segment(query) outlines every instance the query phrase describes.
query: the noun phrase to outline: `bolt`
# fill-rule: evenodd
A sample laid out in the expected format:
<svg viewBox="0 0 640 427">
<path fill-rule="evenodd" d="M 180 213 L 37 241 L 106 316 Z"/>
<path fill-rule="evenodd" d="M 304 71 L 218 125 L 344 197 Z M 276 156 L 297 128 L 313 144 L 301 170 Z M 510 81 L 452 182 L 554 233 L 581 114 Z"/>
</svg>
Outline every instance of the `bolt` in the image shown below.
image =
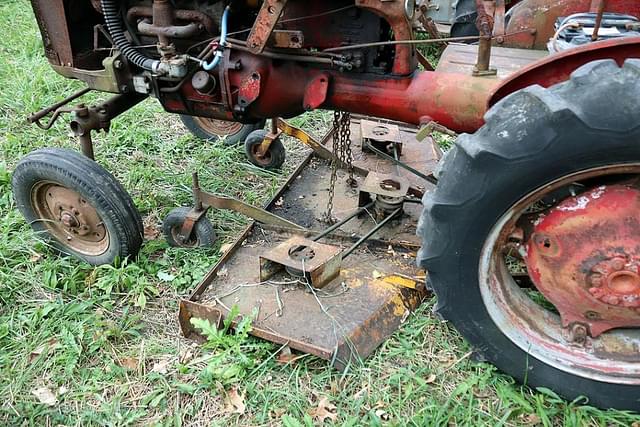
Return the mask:
<svg viewBox="0 0 640 427">
<path fill-rule="evenodd" d="M 60 220 L 66 227 L 73 228 L 78 226 L 78 223 L 75 217 L 69 213 L 65 212 L 61 215 Z"/>
<path fill-rule="evenodd" d="M 594 273 L 589 277 L 589 281 L 593 286 L 598 287 L 602 285 L 602 275 L 598 273 Z"/>
<path fill-rule="evenodd" d="M 584 315 L 587 319 L 592 320 L 596 320 L 600 319 L 600 315 L 598 312 L 592 311 L 586 311 Z"/>
<path fill-rule="evenodd" d="M 121 60 L 115 60 L 113 64 L 115 69 L 122 69 L 124 64 L 123 63 Z"/>
<path fill-rule="evenodd" d="M 129 92 L 129 88 L 128 86 L 123 84 L 123 85 L 120 86 L 120 91 L 123 93 L 127 93 Z"/>
<path fill-rule="evenodd" d="M 588 333 L 588 328 L 586 325 L 579 323 L 574 323 L 569 326 L 569 340 L 574 343 L 583 345 L 586 341 Z"/>
<path fill-rule="evenodd" d="M 611 265 L 614 270 L 619 271 L 623 269 L 625 265 L 625 260 L 624 260 L 620 258 L 616 258 L 612 261 Z"/>
</svg>

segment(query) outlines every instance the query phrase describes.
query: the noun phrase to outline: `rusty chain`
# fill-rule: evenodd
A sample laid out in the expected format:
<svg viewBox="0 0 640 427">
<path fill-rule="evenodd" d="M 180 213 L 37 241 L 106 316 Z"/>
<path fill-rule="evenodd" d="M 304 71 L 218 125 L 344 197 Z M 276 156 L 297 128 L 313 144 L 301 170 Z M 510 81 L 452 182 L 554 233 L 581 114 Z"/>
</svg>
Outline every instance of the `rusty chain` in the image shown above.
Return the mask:
<svg viewBox="0 0 640 427">
<path fill-rule="evenodd" d="M 331 164 L 331 175 L 329 187 L 329 192 L 327 204 L 327 210 L 324 216 L 324 220 L 329 223 L 334 223 L 333 213 L 333 203 L 337 178 L 337 170 L 339 166 L 345 165 L 349 174 L 348 183 L 351 187 L 357 186 L 357 182 L 354 177 L 353 159 L 351 147 L 351 131 L 350 126 L 351 122 L 350 113 L 342 113 L 338 111 L 334 112 L 333 125 L 334 129 L 333 138 L 333 154 Z"/>
</svg>

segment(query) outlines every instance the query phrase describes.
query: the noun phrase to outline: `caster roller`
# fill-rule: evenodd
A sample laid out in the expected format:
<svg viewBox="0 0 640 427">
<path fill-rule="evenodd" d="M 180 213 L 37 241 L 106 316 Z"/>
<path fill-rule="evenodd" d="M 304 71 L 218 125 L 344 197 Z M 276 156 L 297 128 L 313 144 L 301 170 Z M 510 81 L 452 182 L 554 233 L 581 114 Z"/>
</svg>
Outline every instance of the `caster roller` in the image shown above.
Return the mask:
<svg viewBox="0 0 640 427">
<path fill-rule="evenodd" d="M 193 116 L 181 115 L 180 117 L 182 122 L 193 135 L 204 140 L 216 141 L 223 137 L 225 146 L 235 146 L 243 143 L 249 134 L 259 129 L 263 129 L 265 125 L 265 121 L 263 120 L 255 124 L 243 124 L 238 122 L 219 120 Z"/>
<path fill-rule="evenodd" d="M 180 236 L 180 232 L 185 221 L 188 215 L 191 211 L 191 208 L 176 208 L 169 213 L 163 222 L 163 233 L 168 243 L 171 247 L 184 248 L 208 248 L 213 247 L 216 241 L 216 234 L 213 224 L 203 215 L 194 225 L 191 235 L 187 241 L 183 241 Z"/>
<path fill-rule="evenodd" d="M 111 174 L 95 162 L 75 151 L 57 148 L 47 148 L 34 151 L 23 158 L 17 165 L 12 178 L 12 189 L 19 210 L 34 229 L 50 239 L 53 246 L 64 254 L 72 255 L 93 265 L 112 264 L 115 260 L 136 256 L 143 241 L 143 228 L 141 218 L 128 193 Z"/>
<path fill-rule="evenodd" d="M 262 168 L 271 170 L 280 168 L 284 162 L 286 157 L 286 152 L 284 146 L 278 137 L 272 141 L 267 152 L 263 155 L 259 155 L 259 148 L 267 134 L 267 130 L 256 130 L 249 135 L 245 141 L 245 153 L 249 161 L 256 166 Z"/>
</svg>

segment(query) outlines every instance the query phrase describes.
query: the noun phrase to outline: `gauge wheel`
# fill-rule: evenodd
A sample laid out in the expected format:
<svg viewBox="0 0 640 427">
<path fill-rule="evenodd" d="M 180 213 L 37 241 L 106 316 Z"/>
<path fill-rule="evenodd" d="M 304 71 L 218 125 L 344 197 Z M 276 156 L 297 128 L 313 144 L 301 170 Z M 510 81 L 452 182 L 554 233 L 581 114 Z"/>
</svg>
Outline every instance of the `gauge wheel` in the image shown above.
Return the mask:
<svg viewBox="0 0 640 427">
<path fill-rule="evenodd" d="M 570 400 L 586 396 L 589 405 L 640 411 L 640 215 L 640 109 L 636 108 L 640 93 L 640 60 L 632 59 L 620 67 L 612 60 L 596 61 L 575 70 L 570 80 L 547 89 L 535 85 L 501 100 L 485 116 L 486 124 L 474 135 L 462 135 L 442 161 L 437 188 L 423 198 L 425 208 L 417 231 L 424 241 L 417 262 L 429 271 L 430 285 L 437 295 L 436 312 L 455 326 L 473 346 L 479 359 L 488 361 L 529 386 L 550 388 Z"/>
<path fill-rule="evenodd" d="M 57 148 L 45 148 L 30 153 L 19 162 L 13 174 L 12 187 L 17 207 L 36 232 L 46 233 L 56 248 L 64 254 L 72 255 L 93 265 L 111 264 L 117 259 L 123 259 L 137 255 L 143 240 L 143 228 L 141 218 L 129 194 L 110 173 L 95 162 L 75 151 Z"/>
<path fill-rule="evenodd" d="M 268 169 L 279 169 L 283 164 L 286 158 L 286 150 L 279 137 L 272 141 L 267 152 L 263 155 L 259 155 L 259 148 L 267 134 L 267 130 L 256 130 L 249 135 L 245 141 L 245 153 L 249 161 L 253 164 L 261 168 Z"/>
<path fill-rule="evenodd" d="M 206 140 L 216 141 L 223 137 L 225 145 L 230 146 L 238 145 L 244 142 L 248 135 L 256 130 L 263 129 L 266 122 L 263 120 L 255 124 L 243 124 L 238 122 L 212 119 L 210 118 L 183 115 L 179 116 L 183 123 L 192 134 L 197 137 Z"/>
<path fill-rule="evenodd" d="M 194 225 L 191 235 L 187 241 L 182 241 L 179 235 L 186 218 L 191 211 L 191 208 L 180 207 L 172 210 L 165 218 L 163 222 L 163 233 L 168 243 L 171 247 L 186 248 L 206 248 L 213 247 L 216 241 L 216 233 L 213 225 L 203 214 Z"/>
</svg>

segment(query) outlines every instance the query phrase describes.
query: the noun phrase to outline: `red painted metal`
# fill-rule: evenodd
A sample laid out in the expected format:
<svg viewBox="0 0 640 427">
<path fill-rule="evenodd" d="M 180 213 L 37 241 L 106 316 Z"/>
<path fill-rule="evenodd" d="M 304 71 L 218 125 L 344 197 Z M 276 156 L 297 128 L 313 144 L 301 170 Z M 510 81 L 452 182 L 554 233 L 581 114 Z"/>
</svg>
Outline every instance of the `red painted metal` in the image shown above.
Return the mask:
<svg viewBox="0 0 640 427">
<path fill-rule="evenodd" d="M 508 95 L 531 85 L 537 84 L 546 87 L 568 80 L 572 72 L 584 64 L 597 60 L 606 59 L 614 59 L 621 65 L 628 58 L 640 58 L 640 37 L 629 37 L 593 43 L 551 55 L 524 68 L 501 83 L 490 96 L 489 107 Z"/>
<path fill-rule="evenodd" d="M 510 17 L 505 33 L 519 33 L 519 37 L 511 38 L 506 42 L 504 46 L 525 48 L 546 49 L 546 44 L 555 32 L 554 25 L 558 17 L 565 16 L 580 12 L 596 11 L 599 0 L 559 0 L 555 1 L 543 0 L 523 0 L 510 9 Z M 630 14 L 640 17 L 640 2 L 633 0 L 609 0 L 605 11 Z"/>
<path fill-rule="evenodd" d="M 640 246 L 640 190 L 621 185 L 599 187 L 566 200 L 538 219 L 533 233 L 526 246 L 527 254 L 525 258 L 529 274 L 536 287 L 557 309 L 561 317 L 563 326 L 582 325 L 588 327 L 591 336 L 596 337 L 608 330 L 615 328 L 640 326 Z"/>
</svg>

